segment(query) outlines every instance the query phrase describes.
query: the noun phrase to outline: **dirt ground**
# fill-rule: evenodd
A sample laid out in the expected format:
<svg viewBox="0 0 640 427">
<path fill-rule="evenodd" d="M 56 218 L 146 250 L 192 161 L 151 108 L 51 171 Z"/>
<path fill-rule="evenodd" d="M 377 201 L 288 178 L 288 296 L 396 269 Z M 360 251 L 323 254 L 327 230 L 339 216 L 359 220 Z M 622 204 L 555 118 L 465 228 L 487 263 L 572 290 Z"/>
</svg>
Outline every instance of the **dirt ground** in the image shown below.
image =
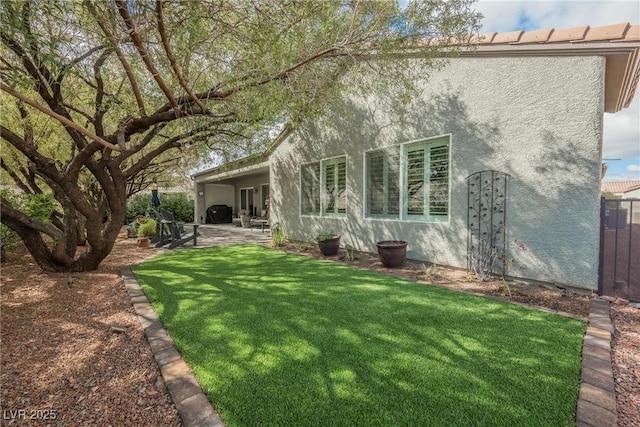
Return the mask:
<svg viewBox="0 0 640 427">
<path fill-rule="evenodd" d="M 179 426 L 181 420 L 169 396 L 119 274 L 119 268 L 154 254 L 154 250 L 137 248 L 135 240 L 126 238 L 123 232 L 112 253 L 96 272 L 67 274 L 42 272 L 25 251 L 11 253 L 1 267 L 0 381 L 1 425 L 120 426 Z M 620 426 L 640 426 L 640 310 L 618 301 L 612 303 L 612 316 L 616 332 L 613 342 L 614 370 Z M 390 271 L 395 275 L 455 288 L 502 297 L 505 289 L 501 282 L 475 283 L 464 272 L 426 268 L 422 263 L 407 262 L 404 267 Z M 581 316 L 588 314 L 589 297 L 564 293 L 560 290 L 510 283 L 511 300 L 551 308 Z M 351 265 L 389 273 L 373 255 L 356 253 Z M 281 249 L 322 257 L 315 246 L 290 244 Z M 341 255 L 332 258 L 338 262 L 346 262 Z"/>
</svg>

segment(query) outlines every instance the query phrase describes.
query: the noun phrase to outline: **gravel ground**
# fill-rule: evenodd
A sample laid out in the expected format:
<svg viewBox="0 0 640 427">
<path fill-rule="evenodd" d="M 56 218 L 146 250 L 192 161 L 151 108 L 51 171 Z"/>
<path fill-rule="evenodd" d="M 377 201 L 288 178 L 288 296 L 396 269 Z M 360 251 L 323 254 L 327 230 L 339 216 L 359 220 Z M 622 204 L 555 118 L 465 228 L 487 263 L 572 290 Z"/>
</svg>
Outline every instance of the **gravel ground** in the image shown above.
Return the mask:
<svg viewBox="0 0 640 427">
<path fill-rule="evenodd" d="M 29 255 L 20 250 L 9 254 L 7 262 L 2 264 L 0 292 L 1 311 L 0 340 L 1 351 L 0 398 L 2 413 L 1 425 L 120 426 L 182 426 L 180 418 L 170 398 L 119 275 L 119 268 L 154 254 L 154 250 L 137 248 L 135 240 L 126 238 L 123 232 L 112 253 L 96 272 L 66 274 L 41 272 Z M 620 301 L 612 303 L 612 317 L 616 332 L 612 345 L 619 417 L 618 426 L 640 426 L 640 310 Z M 588 297 L 570 294 L 563 296 L 560 290 L 513 284 L 509 286 L 512 300 L 548 307 L 582 316 L 587 315 Z M 393 274 L 414 279 L 431 281 L 455 288 L 502 296 L 504 288 L 500 282 L 479 284 L 472 281 L 462 272 L 442 269 L 426 271 L 421 263 L 407 262 L 403 268 L 393 270 Z M 348 263 L 361 267 L 387 272 L 372 254 L 356 254 L 356 259 Z M 314 245 L 288 245 L 282 249 L 321 257 Z"/>
</svg>

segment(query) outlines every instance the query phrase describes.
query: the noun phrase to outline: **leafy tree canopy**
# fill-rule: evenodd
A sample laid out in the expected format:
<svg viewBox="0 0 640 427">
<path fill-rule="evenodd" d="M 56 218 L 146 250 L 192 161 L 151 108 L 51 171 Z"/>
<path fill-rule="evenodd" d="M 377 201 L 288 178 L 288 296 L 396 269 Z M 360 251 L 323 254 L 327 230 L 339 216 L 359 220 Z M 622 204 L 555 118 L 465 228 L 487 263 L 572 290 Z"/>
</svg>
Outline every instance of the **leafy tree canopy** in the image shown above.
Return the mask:
<svg viewBox="0 0 640 427">
<path fill-rule="evenodd" d="M 0 6 L 1 78 L 0 86 L 2 162 L 2 182 L 10 181 L 27 193 L 51 193 L 59 206 L 46 221 L 34 217 L 7 198 L 2 198 L 2 223 L 18 233 L 38 263 L 47 270 L 93 270 L 110 251 L 125 218 L 125 200 L 171 166 L 189 164 L 214 150 L 230 158 L 264 148 L 268 132 L 283 123 L 294 124 L 319 112 L 330 99 L 345 90 L 373 90 L 378 85 L 412 86 L 403 62 L 408 51 L 429 61 L 444 50 L 454 54 L 459 44 L 477 31 L 479 16 L 471 9 L 471 0 L 415 1 L 402 10 L 393 1 L 279 1 L 263 0 L 138 1 L 4 0 Z M 345 72 L 356 67 L 379 78 L 361 79 L 355 86 Z M 75 245 L 86 240 L 87 245 L 78 252 Z"/>
</svg>

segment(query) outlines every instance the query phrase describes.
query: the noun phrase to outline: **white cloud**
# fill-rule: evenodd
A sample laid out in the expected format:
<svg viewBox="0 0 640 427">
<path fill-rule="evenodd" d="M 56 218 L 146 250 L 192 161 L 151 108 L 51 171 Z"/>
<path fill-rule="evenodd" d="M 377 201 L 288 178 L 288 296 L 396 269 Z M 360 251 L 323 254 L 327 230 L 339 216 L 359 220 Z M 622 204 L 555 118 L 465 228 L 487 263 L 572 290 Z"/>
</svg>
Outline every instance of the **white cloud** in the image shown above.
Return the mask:
<svg viewBox="0 0 640 427">
<path fill-rule="evenodd" d="M 640 172 L 640 165 L 628 165 L 626 169 L 629 172 Z"/>
<path fill-rule="evenodd" d="M 640 95 L 637 93 L 630 107 L 614 114 L 605 113 L 604 118 L 603 141 L 603 158 L 630 158 L 640 160 Z"/>
<path fill-rule="evenodd" d="M 628 22 L 635 24 L 640 23 L 640 2 L 632 0 L 626 1 L 619 0 L 615 1 L 520 1 L 508 0 L 504 1 L 492 0 L 480 0 L 475 8 L 484 15 L 482 32 L 507 31 L 521 29 L 568 28 L 586 25 L 597 26 Z"/>
</svg>

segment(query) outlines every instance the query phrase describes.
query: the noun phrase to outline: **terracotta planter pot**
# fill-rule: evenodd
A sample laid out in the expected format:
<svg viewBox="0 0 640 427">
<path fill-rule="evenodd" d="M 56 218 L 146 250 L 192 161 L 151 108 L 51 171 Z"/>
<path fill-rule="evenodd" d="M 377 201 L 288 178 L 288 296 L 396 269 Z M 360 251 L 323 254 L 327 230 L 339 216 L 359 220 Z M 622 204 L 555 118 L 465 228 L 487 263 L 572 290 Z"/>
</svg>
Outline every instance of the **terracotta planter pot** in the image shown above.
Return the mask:
<svg viewBox="0 0 640 427">
<path fill-rule="evenodd" d="M 337 254 L 339 249 L 340 241 L 340 237 L 339 235 L 329 239 L 318 241 L 319 248 L 324 256 L 332 256 Z"/>
<path fill-rule="evenodd" d="M 392 268 L 402 266 L 406 258 L 406 248 L 408 243 L 406 241 L 392 240 L 384 241 L 377 242 L 377 246 L 378 254 L 383 265 Z"/>
<path fill-rule="evenodd" d="M 145 248 L 143 247 L 148 247 L 150 244 L 150 240 L 148 237 L 144 237 L 142 238 L 138 238 L 138 247 Z"/>
</svg>

